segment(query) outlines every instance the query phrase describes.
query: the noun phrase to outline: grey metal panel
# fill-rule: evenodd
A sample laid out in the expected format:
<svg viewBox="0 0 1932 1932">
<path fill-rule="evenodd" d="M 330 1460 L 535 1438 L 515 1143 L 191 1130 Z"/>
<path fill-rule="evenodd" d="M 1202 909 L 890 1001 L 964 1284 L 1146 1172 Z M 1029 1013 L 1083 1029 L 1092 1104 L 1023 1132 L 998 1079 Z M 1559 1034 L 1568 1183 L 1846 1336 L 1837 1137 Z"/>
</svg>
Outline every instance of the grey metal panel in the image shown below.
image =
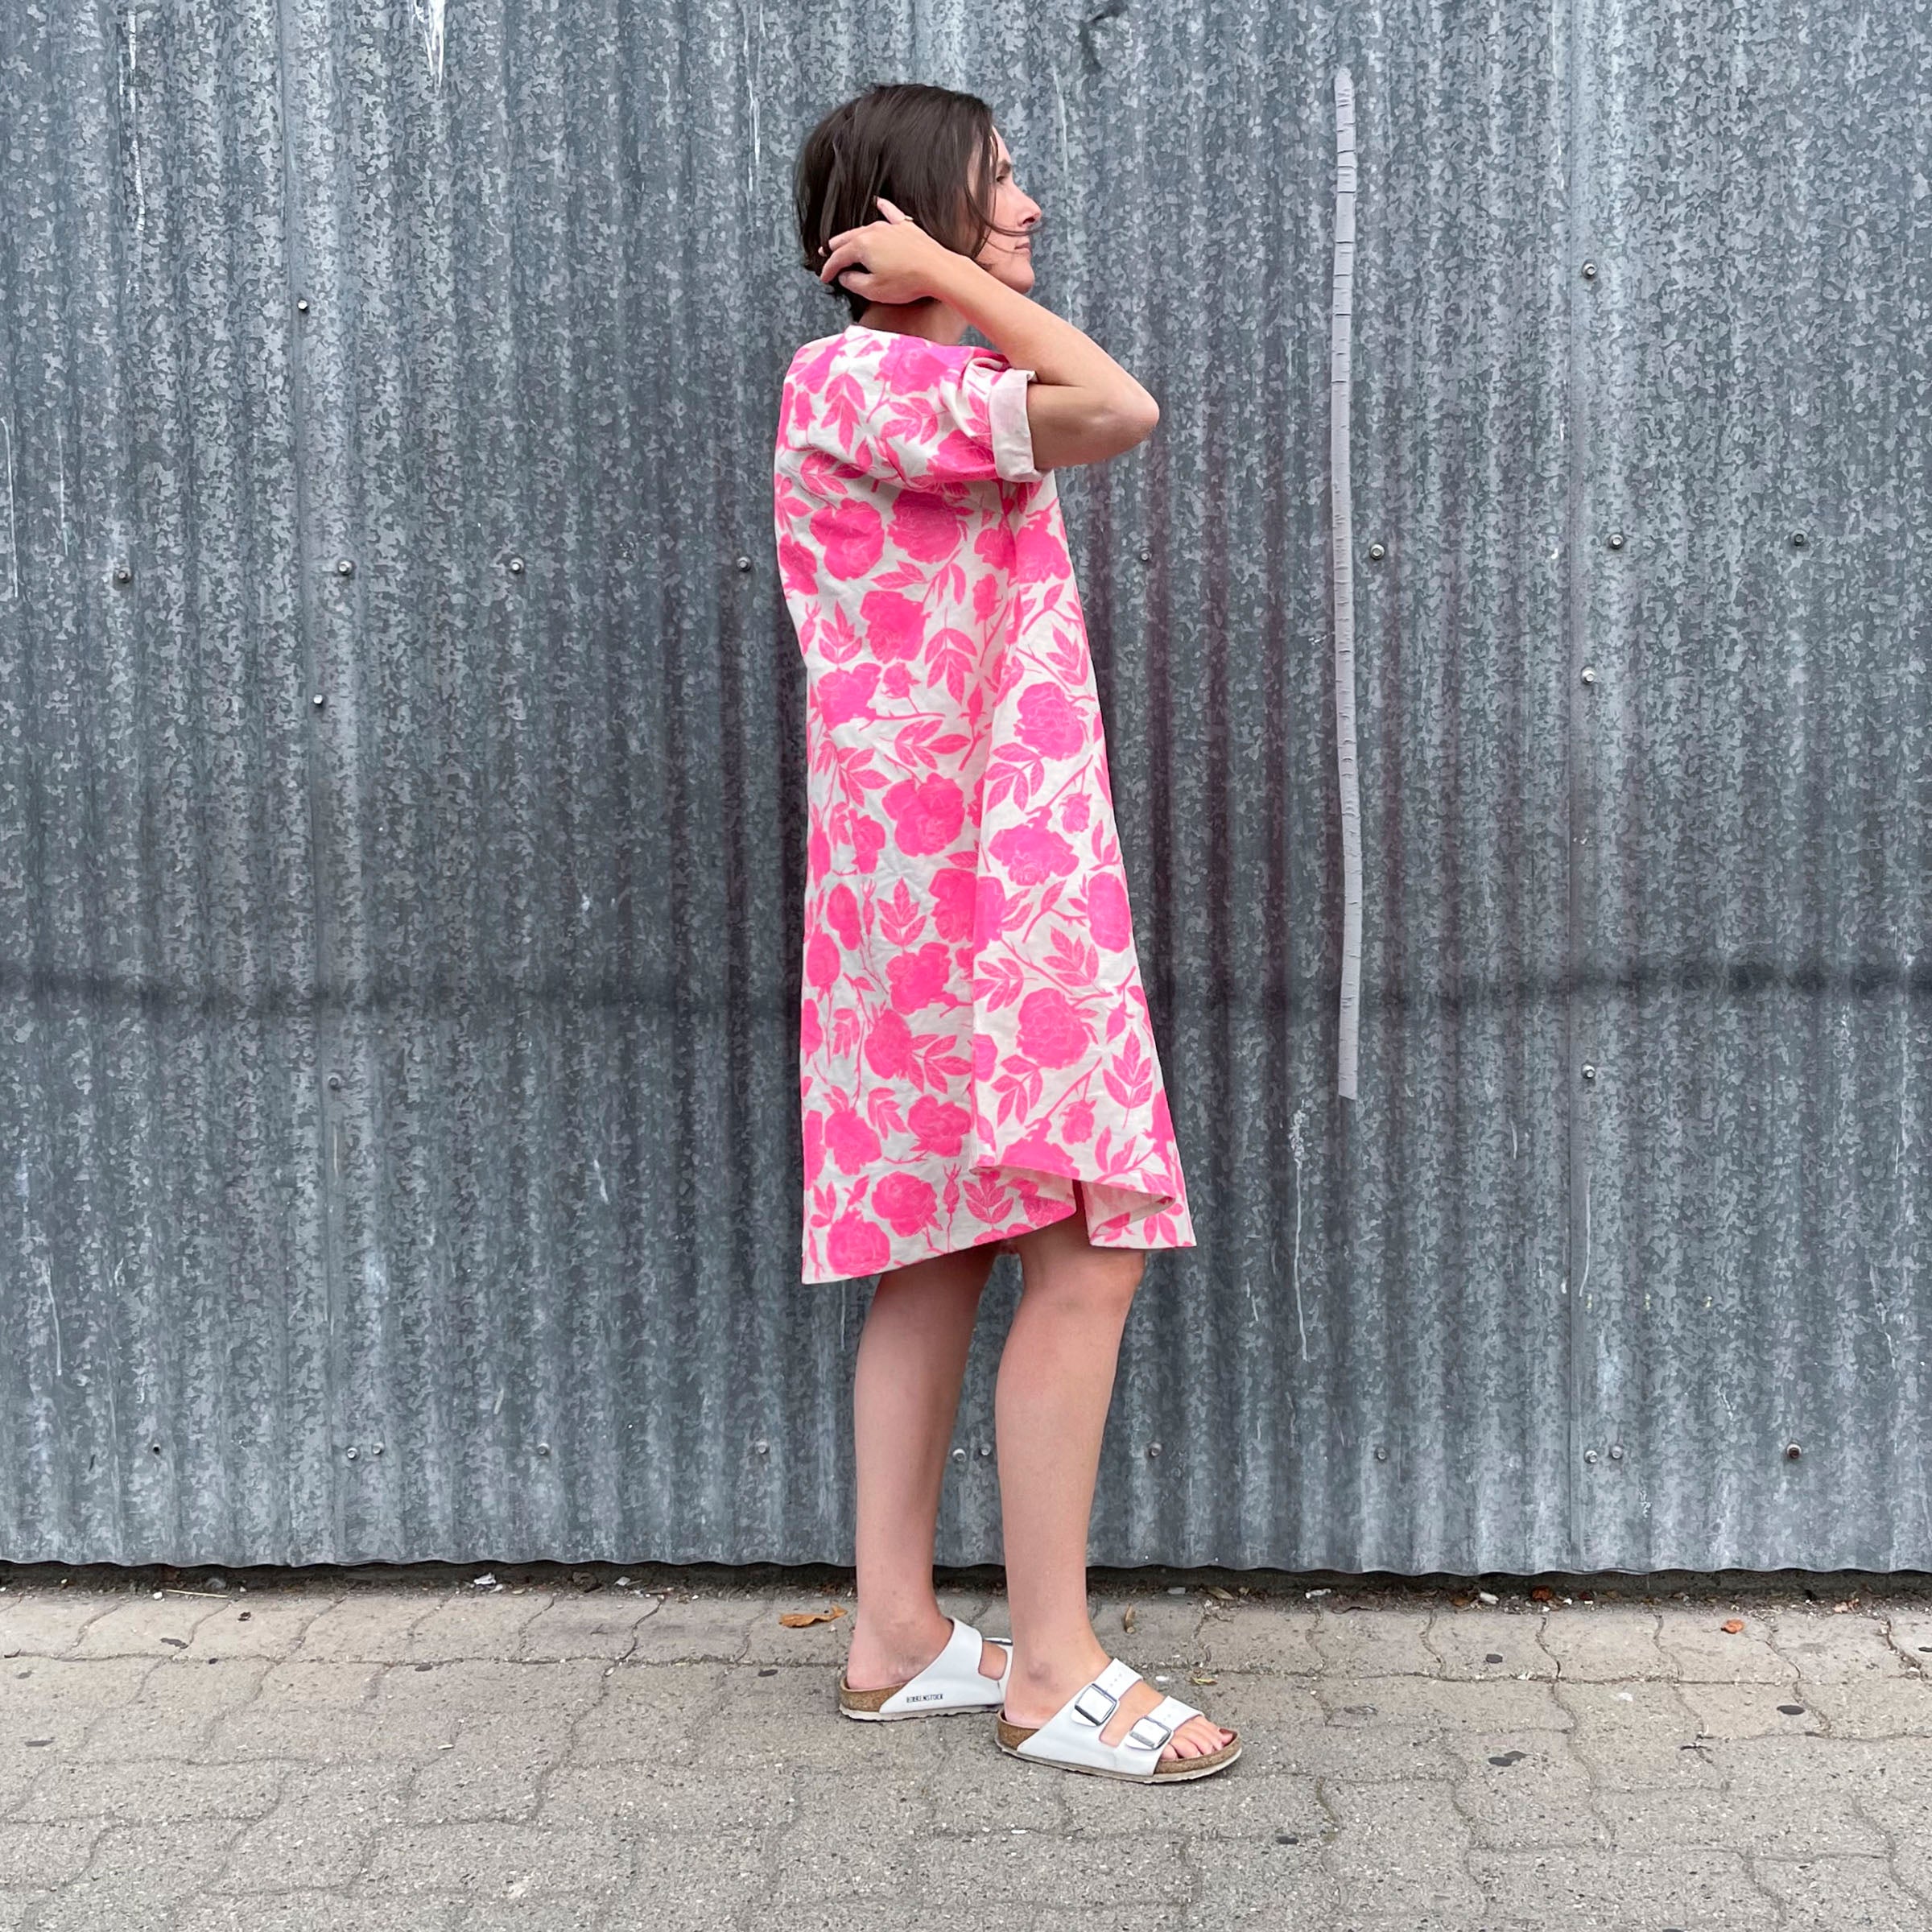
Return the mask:
<svg viewBox="0 0 1932 1932">
<path fill-rule="evenodd" d="M 1578 254 L 1600 262 L 1594 283 L 1576 283 L 1579 365 L 1587 373 L 1575 543 L 1583 623 L 1575 660 L 1596 667 L 1595 687 L 1575 686 L 1575 741 L 1593 838 L 1579 855 L 1577 1057 L 1601 1068 L 1595 1085 L 1573 1088 L 1583 1160 L 1579 1422 L 1604 1458 L 1585 1471 L 1580 1554 L 1662 1568 L 1715 1549 L 1742 1564 L 1920 1564 L 1932 1542 L 1926 1448 L 1932 1418 L 1932 1240 L 1923 1087 L 1931 1044 L 1932 571 L 1924 524 L 1931 501 L 1932 28 L 1922 9 L 1894 11 L 1876 32 L 1862 15 L 1785 5 L 1743 15 L 1588 2 Z"/>
<path fill-rule="evenodd" d="M 869 1285 L 798 1283 L 795 977 L 803 836 L 801 675 L 768 551 L 777 378 L 795 344 L 845 319 L 790 265 L 788 167 L 816 114 L 873 79 L 917 76 L 984 93 L 1046 215 L 1038 290 L 1146 378 L 1164 411 L 1151 444 L 1062 483 L 1093 640 L 1137 932 L 1202 1245 L 1152 1258 L 1123 1348 L 1092 1536 L 1095 1559 L 1433 1569 L 1932 1563 L 1924 1425 L 1928 1179 L 1914 1084 L 1927 1064 L 1926 446 L 1904 430 L 1926 398 L 1925 35 L 1865 40 L 1675 10 L 1331 8 L 448 0 L 440 75 L 410 10 L 324 0 L 121 5 L 0 24 L 0 419 L 9 437 L 9 571 L 0 577 L 0 1122 L 19 1216 L 0 1279 L 0 1555 L 244 1561 L 448 1556 L 848 1559 L 848 1374 Z M 1360 1100 L 1333 1096 L 1340 882 L 1324 543 L 1333 69 L 1353 72 L 1359 134 L 1353 436 L 1365 908 Z M 944 1561 L 998 1557 L 991 1377 L 1018 1280 L 1001 1261 L 976 1344 L 940 1529 Z"/>
</svg>

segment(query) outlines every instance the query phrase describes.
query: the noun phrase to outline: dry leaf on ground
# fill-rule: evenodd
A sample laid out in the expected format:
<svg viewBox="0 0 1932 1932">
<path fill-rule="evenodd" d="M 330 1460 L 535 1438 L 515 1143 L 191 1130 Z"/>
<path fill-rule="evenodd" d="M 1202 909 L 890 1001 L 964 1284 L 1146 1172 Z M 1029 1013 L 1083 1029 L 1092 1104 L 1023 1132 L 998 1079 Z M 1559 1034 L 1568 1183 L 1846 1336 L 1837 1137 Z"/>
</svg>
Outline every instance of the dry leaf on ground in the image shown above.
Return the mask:
<svg viewBox="0 0 1932 1932">
<path fill-rule="evenodd" d="M 811 1612 L 781 1613 L 778 1619 L 781 1624 L 788 1628 L 803 1628 L 842 1617 L 845 1613 L 844 1606 L 836 1604 L 825 1610 Z"/>
</svg>

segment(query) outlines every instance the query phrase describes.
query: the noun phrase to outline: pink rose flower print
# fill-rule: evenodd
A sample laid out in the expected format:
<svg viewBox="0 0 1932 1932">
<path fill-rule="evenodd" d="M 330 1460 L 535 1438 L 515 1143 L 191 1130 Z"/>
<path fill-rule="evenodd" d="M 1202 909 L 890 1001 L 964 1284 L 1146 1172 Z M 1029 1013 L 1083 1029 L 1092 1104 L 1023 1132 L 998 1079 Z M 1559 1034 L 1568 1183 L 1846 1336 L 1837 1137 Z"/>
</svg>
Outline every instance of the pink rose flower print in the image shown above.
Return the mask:
<svg viewBox="0 0 1932 1932">
<path fill-rule="evenodd" d="M 943 997 L 947 991 L 951 955 L 944 943 L 935 940 L 917 948 L 902 951 L 887 962 L 892 1005 L 902 1013 L 915 1011 Z"/>
<path fill-rule="evenodd" d="M 935 927 L 943 939 L 955 940 L 969 939 L 972 934 L 976 891 L 975 874 L 970 868 L 951 866 L 936 873 L 932 883 Z"/>
<path fill-rule="evenodd" d="M 835 886 L 826 898 L 825 919 L 846 949 L 856 950 L 861 943 L 860 910 L 857 897 L 848 886 L 841 883 Z"/>
<path fill-rule="evenodd" d="M 837 725 L 856 717 L 867 717 L 872 714 L 872 699 L 879 679 L 879 667 L 868 663 L 847 671 L 827 671 L 818 681 L 818 698 L 822 715 L 827 725 Z"/>
<path fill-rule="evenodd" d="M 964 799 L 958 784 L 936 772 L 919 780 L 903 780 L 884 791 L 881 803 L 894 822 L 895 838 L 901 849 L 910 855 L 930 854 L 943 851 L 958 835 L 964 819 Z"/>
<path fill-rule="evenodd" d="M 1059 687 L 1048 683 L 1038 683 L 1027 687 L 1019 694 L 1018 733 L 1022 741 L 1047 758 L 1068 758 L 1078 753 L 1086 741 L 1087 730 L 1080 714 Z"/>
<path fill-rule="evenodd" d="M 878 1012 L 867 1030 L 863 1051 L 868 1065 L 882 1079 L 894 1079 L 906 1073 L 914 1064 L 913 1039 L 910 1029 L 901 1013 L 886 1007 Z"/>
<path fill-rule="evenodd" d="M 1030 1133 L 1008 1144 L 1001 1152 L 1002 1164 L 1049 1173 L 1071 1174 L 1075 1171 L 1075 1164 L 1063 1150 L 1055 1146 L 1043 1130 Z M 1022 1184 L 1023 1199 L 1030 1191 Z M 1026 1199 L 1027 1211 L 1031 1213 L 1031 1199 Z"/>
<path fill-rule="evenodd" d="M 1067 1105 L 1061 1117 L 1063 1137 L 1068 1142 L 1080 1143 L 1089 1141 L 1093 1137 L 1095 1128 L 1095 1109 L 1090 1103 L 1082 1100 Z"/>
<path fill-rule="evenodd" d="M 824 1151 L 822 1116 L 816 1109 L 805 1111 L 802 1120 L 803 1170 L 806 1184 L 809 1187 L 817 1179 L 824 1169 Z"/>
<path fill-rule="evenodd" d="M 861 616 L 865 625 L 867 640 L 877 657 L 886 659 L 911 659 L 919 654 L 925 641 L 925 617 L 920 604 L 896 591 L 874 590 L 867 593 L 860 604 Z"/>
<path fill-rule="evenodd" d="M 908 555 L 918 560 L 929 563 L 943 560 L 958 546 L 963 532 L 960 515 L 952 506 L 932 496 L 909 491 L 900 495 L 888 525 L 891 541 Z"/>
<path fill-rule="evenodd" d="M 937 1203 L 935 1191 L 928 1183 L 910 1174 L 895 1173 L 885 1177 L 872 1191 L 872 1204 L 876 1212 L 903 1237 L 914 1235 L 931 1219 Z"/>
<path fill-rule="evenodd" d="M 827 1230 L 826 1251 L 828 1265 L 840 1275 L 850 1276 L 874 1274 L 890 1265 L 890 1242 L 885 1231 L 855 1209 L 837 1218 Z"/>
<path fill-rule="evenodd" d="M 1068 1065 L 1084 1055 L 1091 1042 L 1091 1033 L 1084 1018 L 1065 995 L 1053 989 L 1042 989 L 1026 995 L 1018 1007 L 1018 1045 L 1022 1055 L 1039 1065 L 1054 1067 Z"/>
<path fill-rule="evenodd" d="M 815 1002 L 805 1002 L 801 1009 L 801 1044 L 803 1051 L 807 1055 L 815 1055 L 821 1051 L 824 1042 L 823 1023 L 819 1007 Z"/>
<path fill-rule="evenodd" d="M 1118 952 L 1130 945 L 1133 938 L 1129 906 L 1125 885 L 1116 873 L 1104 872 L 1096 874 L 1087 884 L 1087 910 L 1089 934 L 1096 944 L 1108 951 Z"/>
<path fill-rule="evenodd" d="M 821 931 L 814 933 L 806 946 L 805 971 L 808 982 L 822 991 L 828 989 L 838 981 L 841 969 L 841 956 L 839 947 L 829 935 Z"/>
<path fill-rule="evenodd" d="M 1061 580 L 1071 572 L 1067 550 L 1046 518 L 1030 518 L 1018 532 L 1013 569 L 1014 576 L 1021 582 Z"/>
<path fill-rule="evenodd" d="M 989 850 L 1017 886 L 1038 884 L 1052 877 L 1065 877 L 1075 869 L 1077 861 L 1072 848 L 1056 834 L 1042 828 L 1021 826 L 1009 828 L 994 835 L 989 843 Z"/>
<path fill-rule="evenodd" d="M 869 1162 L 878 1159 L 883 1150 L 878 1136 L 869 1123 L 850 1106 L 836 1106 L 824 1127 L 825 1142 L 834 1162 L 842 1172 L 850 1174 L 862 1170 Z"/>
<path fill-rule="evenodd" d="M 792 537 L 781 538 L 778 545 L 782 585 L 787 592 L 809 596 L 815 591 L 817 581 L 817 560 L 811 550 Z"/>
<path fill-rule="evenodd" d="M 874 819 L 866 818 L 854 822 L 852 836 L 855 864 L 862 873 L 871 873 L 885 843 L 885 832 Z"/>
<path fill-rule="evenodd" d="M 914 1103 L 906 1117 L 919 1152 L 952 1158 L 960 1154 L 971 1117 L 966 1109 L 927 1094 Z"/>
<path fill-rule="evenodd" d="M 810 532 L 829 574 L 847 580 L 865 576 L 878 561 L 883 548 L 885 526 L 877 510 L 863 497 L 849 496 L 815 511 L 809 520 Z"/>
</svg>

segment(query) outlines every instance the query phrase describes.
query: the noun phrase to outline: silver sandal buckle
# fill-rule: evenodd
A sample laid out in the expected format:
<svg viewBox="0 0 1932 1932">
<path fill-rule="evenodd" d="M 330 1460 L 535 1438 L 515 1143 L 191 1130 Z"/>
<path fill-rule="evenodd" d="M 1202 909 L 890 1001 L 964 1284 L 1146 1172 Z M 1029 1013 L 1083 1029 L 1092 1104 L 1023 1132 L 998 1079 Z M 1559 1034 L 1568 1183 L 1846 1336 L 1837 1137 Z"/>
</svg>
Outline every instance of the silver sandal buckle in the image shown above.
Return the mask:
<svg viewBox="0 0 1932 1932">
<path fill-rule="evenodd" d="M 1113 1715 L 1120 1700 L 1095 1682 L 1086 1686 L 1073 1701 L 1071 1708 L 1078 1716 L 1093 1725 L 1097 1729 L 1102 1728 Z M 1107 1699 L 1107 1709 L 1097 1717 L 1087 1709 L 1084 1701 L 1091 1693 Z"/>
</svg>

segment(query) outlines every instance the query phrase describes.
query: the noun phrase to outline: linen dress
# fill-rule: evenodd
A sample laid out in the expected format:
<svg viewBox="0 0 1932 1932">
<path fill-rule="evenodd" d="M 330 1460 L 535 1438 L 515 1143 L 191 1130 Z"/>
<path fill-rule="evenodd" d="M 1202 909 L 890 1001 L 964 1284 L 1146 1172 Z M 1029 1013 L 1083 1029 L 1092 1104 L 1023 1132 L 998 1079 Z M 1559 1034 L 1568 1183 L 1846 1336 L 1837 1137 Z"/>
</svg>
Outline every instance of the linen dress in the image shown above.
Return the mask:
<svg viewBox="0 0 1932 1932">
<path fill-rule="evenodd" d="M 1025 393 L 1034 374 L 991 350 L 854 325 L 799 348 L 785 378 L 774 462 L 774 521 L 781 580 L 806 666 L 808 836 L 800 1022 L 804 1282 L 840 1281 L 1022 1233 L 1075 1212 L 1074 1179 L 1082 1183 L 1088 1240 L 1097 1247 L 1147 1249 L 1194 1245 L 1184 1182 L 1137 958 L 1092 663 L 1054 476 L 1034 468 Z"/>
</svg>

